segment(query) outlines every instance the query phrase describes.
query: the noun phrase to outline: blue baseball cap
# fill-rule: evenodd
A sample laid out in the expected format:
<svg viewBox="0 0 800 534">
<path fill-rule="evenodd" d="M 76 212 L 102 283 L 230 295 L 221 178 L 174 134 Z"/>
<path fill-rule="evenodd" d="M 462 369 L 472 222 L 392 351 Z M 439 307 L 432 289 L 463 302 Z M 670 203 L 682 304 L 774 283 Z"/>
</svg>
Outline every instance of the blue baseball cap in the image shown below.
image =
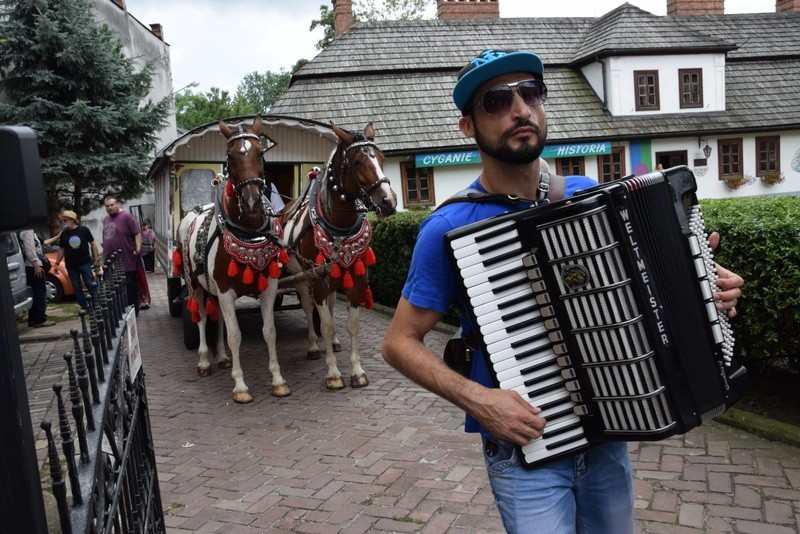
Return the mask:
<svg viewBox="0 0 800 534">
<path fill-rule="evenodd" d="M 543 79 L 543 64 L 538 55 L 528 52 L 509 50 L 485 50 L 466 65 L 459 73 L 457 82 L 453 90 L 453 98 L 456 105 L 463 114 L 471 96 L 482 84 L 491 79 L 504 74 L 515 72 L 531 72 L 536 79 Z"/>
</svg>

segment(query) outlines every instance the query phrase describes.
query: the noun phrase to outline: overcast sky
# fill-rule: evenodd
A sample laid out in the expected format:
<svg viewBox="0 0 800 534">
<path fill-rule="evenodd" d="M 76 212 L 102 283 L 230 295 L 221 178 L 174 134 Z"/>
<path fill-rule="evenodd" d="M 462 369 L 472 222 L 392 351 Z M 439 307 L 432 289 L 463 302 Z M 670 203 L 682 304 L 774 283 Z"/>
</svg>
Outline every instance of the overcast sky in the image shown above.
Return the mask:
<svg viewBox="0 0 800 534">
<path fill-rule="evenodd" d="M 311 59 L 319 52 L 314 46 L 321 38 L 322 30 L 309 31 L 311 21 L 318 18 L 320 5 L 330 5 L 330 0 L 125 0 L 129 13 L 146 25 L 160 23 L 170 50 L 174 89 L 178 90 L 195 81 L 200 85 L 194 90 L 204 92 L 215 86 L 233 93 L 244 76 L 251 72 L 288 70 L 300 59 Z M 623 0 L 500 0 L 500 17 L 600 16 L 623 4 Z M 775 0 L 725 0 L 725 13 L 770 12 L 775 11 Z M 665 15 L 667 0 L 628 0 L 632 4 L 656 15 Z"/>
</svg>

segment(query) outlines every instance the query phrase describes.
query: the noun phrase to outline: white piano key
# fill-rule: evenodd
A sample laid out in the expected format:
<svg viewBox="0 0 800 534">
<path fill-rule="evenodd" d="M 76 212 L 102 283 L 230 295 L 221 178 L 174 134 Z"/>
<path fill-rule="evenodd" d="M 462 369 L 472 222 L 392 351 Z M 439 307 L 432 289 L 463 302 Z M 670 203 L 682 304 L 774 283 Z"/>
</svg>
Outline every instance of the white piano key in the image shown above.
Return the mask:
<svg viewBox="0 0 800 534">
<path fill-rule="evenodd" d="M 517 357 L 507 358 L 492 363 L 492 368 L 497 376 L 498 380 L 503 380 L 509 377 L 509 372 L 519 372 L 520 369 L 546 361 L 556 361 L 558 356 L 552 351 L 549 342 L 546 345 L 546 349 L 524 357 L 517 359 Z M 520 354 L 525 351 L 517 351 Z"/>
<path fill-rule="evenodd" d="M 479 242 L 474 240 L 472 243 L 464 243 L 460 248 L 453 248 L 451 243 L 455 259 L 459 259 L 465 258 L 476 254 L 480 254 L 480 251 L 504 242 L 508 242 L 519 248 L 519 234 L 514 230 L 493 236 Z"/>
<path fill-rule="evenodd" d="M 477 296 L 487 292 L 492 292 L 500 286 L 502 286 L 516 282 L 516 285 L 521 286 L 529 285 L 530 281 L 526 272 L 518 272 L 505 277 L 501 280 L 493 282 L 487 281 L 473 286 L 467 289 L 467 294 L 470 299 L 474 296 Z"/>
<path fill-rule="evenodd" d="M 563 371 L 558 365 L 554 364 L 544 368 L 524 375 L 517 372 L 517 375 L 501 381 L 498 376 L 499 386 L 502 389 L 514 389 L 520 386 L 531 387 L 535 386 L 525 386 L 524 382 L 531 380 L 535 380 L 539 377 L 555 373 L 559 373 L 557 378 L 563 383 L 563 377 L 561 377 L 560 372 Z"/>
<path fill-rule="evenodd" d="M 474 274 L 468 275 L 463 270 L 460 274 L 466 288 L 470 288 L 489 281 L 492 278 L 503 280 L 512 273 L 526 273 L 526 270 L 534 271 L 534 269 L 530 269 L 523 266 L 521 259 L 517 259 L 513 261 L 494 266 L 488 269 L 482 266 L 479 267 L 473 266 L 476 271 Z M 526 274 L 526 277 L 530 279 L 537 273 L 541 276 L 540 272 L 537 267 L 534 274 Z"/>
<path fill-rule="evenodd" d="M 528 300 L 519 301 L 504 307 L 502 309 L 497 305 L 491 307 L 491 309 L 486 305 L 486 312 L 479 315 L 476 313 L 477 321 L 479 325 L 485 325 L 501 319 L 502 317 L 525 310 L 531 310 L 535 311 L 536 315 L 540 315 L 538 311 L 533 305 L 533 300 L 532 298 Z"/>
<path fill-rule="evenodd" d="M 474 233 L 460 237 L 451 241 L 450 246 L 453 250 L 455 250 L 474 243 L 479 237 L 506 227 L 510 231 L 514 231 L 513 227 L 515 223 L 513 220 L 509 220 L 502 223 L 488 227 L 484 229 Z"/>
<path fill-rule="evenodd" d="M 491 344 L 487 344 L 487 351 L 493 362 L 501 360 L 495 360 L 495 356 L 498 356 L 509 349 L 512 353 L 505 357 L 513 357 L 514 353 L 523 352 L 525 349 L 521 346 L 513 349 L 512 344 L 522 341 L 534 336 L 545 333 L 546 329 L 542 326 L 540 326 L 527 331 L 508 336 L 504 339 Z M 550 344 L 549 338 L 545 337 L 543 339 L 531 342 L 533 344 L 537 346 Z M 530 345 L 530 342 L 524 345 Z"/>
<path fill-rule="evenodd" d="M 520 287 L 517 291 L 511 292 L 507 292 L 502 296 L 496 296 L 491 299 L 485 296 L 476 297 L 469 300 L 472 305 L 475 316 L 479 318 L 500 309 L 501 305 L 517 299 L 524 298 L 530 307 L 535 307 L 535 300 L 532 292 L 529 287 Z M 478 301 L 482 302 L 477 305 L 474 304 Z"/>
<path fill-rule="evenodd" d="M 479 327 L 485 344 L 489 345 L 505 338 L 515 331 L 515 327 L 527 321 L 534 321 L 541 322 L 541 316 L 536 309 L 530 311 L 518 317 L 513 318 L 513 320 L 499 320 Z M 519 331 L 529 331 L 528 328 L 534 328 L 538 325 L 529 325 Z"/>
</svg>

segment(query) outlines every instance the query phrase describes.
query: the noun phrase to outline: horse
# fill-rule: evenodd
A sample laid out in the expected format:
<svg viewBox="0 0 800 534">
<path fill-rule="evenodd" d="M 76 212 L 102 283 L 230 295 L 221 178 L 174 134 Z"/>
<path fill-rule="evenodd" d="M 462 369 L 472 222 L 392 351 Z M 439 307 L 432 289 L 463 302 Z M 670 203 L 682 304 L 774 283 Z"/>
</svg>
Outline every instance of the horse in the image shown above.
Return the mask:
<svg viewBox="0 0 800 534">
<path fill-rule="evenodd" d="M 194 209 L 185 216 L 179 225 L 179 244 L 173 259 L 177 269 L 181 268 L 191 293 L 187 306 L 199 328 L 200 338 L 197 371 L 203 377 L 211 373 L 205 325 L 208 318 L 217 321 L 217 363 L 221 368 L 232 367 L 231 374 L 234 381 L 233 400 L 237 403 L 248 403 L 254 400 L 244 380 L 239 357 L 241 336 L 235 310 L 235 300 L 242 295 L 258 296 L 263 321 L 262 332 L 268 351 L 272 393 L 276 397 L 285 397 L 290 392 L 278 366 L 273 311 L 283 264 L 288 263 L 288 254 L 281 238 L 280 224 L 267 197 L 262 158 L 264 151 L 260 139 L 262 120 L 259 115 L 248 130 L 243 124 L 232 128 L 220 121 L 219 130 L 227 139 L 226 175 L 214 180 L 214 202 Z M 227 357 L 223 333 L 226 329 L 232 360 Z"/>
<path fill-rule="evenodd" d="M 325 381 L 327 389 L 336 390 L 345 388 L 334 354 L 334 347 L 340 350 L 333 323 L 333 308 L 338 290 L 345 291 L 348 308 L 347 327 L 351 340 L 351 387 L 366 387 L 370 382 L 361 366 L 358 342 L 360 305 L 371 308 L 373 304 L 365 268 L 376 261 L 370 245 L 371 225 L 365 214 L 371 210 L 382 218 L 396 213 L 397 197 L 383 171 L 384 155 L 375 143 L 375 130 L 370 122 L 362 132 L 352 133 L 330 124 L 339 141 L 322 172 L 317 168 L 309 174 L 309 183 L 304 194 L 287 205 L 281 216 L 285 239 L 291 252 L 287 270 L 295 276 L 311 272 L 295 287 L 308 322 L 308 359 L 319 358 L 318 337 L 313 326 L 314 309 L 318 313 L 320 332 L 324 342 L 328 372 Z M 321 266 L 329 272 L 319 275 Z"/>
</svg>

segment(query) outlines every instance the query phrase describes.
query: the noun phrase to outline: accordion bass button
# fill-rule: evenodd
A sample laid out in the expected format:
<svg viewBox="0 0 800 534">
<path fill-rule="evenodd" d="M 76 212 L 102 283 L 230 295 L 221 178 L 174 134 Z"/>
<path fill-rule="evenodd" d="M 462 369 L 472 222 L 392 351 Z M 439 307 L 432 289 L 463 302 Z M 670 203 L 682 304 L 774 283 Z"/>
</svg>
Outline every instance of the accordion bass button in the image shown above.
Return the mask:
<svg viewBox="0 0 800 534">
<path fill-rule="evenodd" d="M 559 326 L 558 320 L 554 318 L 555 319 L 547 319 L 544 321 L 544 325 L 547 330 L 556 330 L 560 327 Z"/>
<path fill-rule="evenodd" d="M 587 406 L 582 404 L 580 405 L 576 405 L 573 409 L 574 414 L 578 416 L 585 416 L 589 415 L 589 411 Z"/>
</svg>

